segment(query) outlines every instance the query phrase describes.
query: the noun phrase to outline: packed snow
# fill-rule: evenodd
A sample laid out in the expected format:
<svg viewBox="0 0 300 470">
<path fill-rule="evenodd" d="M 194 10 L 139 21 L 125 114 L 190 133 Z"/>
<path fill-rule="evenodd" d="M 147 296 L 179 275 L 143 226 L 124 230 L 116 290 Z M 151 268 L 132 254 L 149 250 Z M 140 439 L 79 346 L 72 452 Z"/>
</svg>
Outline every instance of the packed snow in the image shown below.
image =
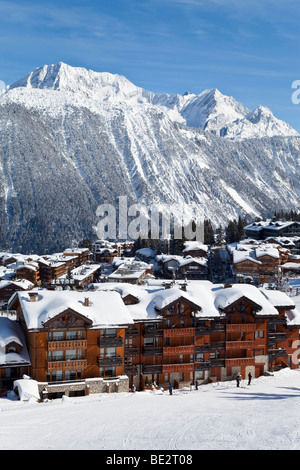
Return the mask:
<svg viewBox="0 0 300 470">
<path fill-rule="evenodd" d="M 193 389 L 174 390 L 171 397 L 167 391 L 147 391 L 131 393 L 98 394 L 75 398 L 64 398 L 37 404 L 36 400 L 20 401 L 14 397 L 0 398 L 1 450 L 127 450 L 300 450 L 300 370 L 283 369 L 272 376 L 265 376 L 252 380 L 250 386 L 245 379 L 238 389 L 234 381 L 213 383 L 201 386 L 198 390 Z"/>
</svg>

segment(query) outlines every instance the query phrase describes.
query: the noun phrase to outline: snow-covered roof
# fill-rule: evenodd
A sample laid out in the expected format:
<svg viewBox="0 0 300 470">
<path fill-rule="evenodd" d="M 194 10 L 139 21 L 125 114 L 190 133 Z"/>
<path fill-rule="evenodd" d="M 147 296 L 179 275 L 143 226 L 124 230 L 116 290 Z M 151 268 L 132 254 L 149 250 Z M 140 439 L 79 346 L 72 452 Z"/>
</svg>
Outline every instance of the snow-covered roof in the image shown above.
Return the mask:
<svg viewBox="0 0 300 470">
<path fill-rule="evenodd" d="M 44 323 L 48 321 L 67 309 L 71 309 L 83 316 L 92 321 L 92 327 L 109 327 L 112 325 L 120 325 L 134 323 L 120 295 L 116 292 L 104 292 L 100 291 L 88 292 L 69 291 L 65 290 L 61 291 L 52 291 L 44 289 L 39 289 L 34 291 L 39 295 L 35 302 L 30 301 L 30 293 L 24 292 L 18 292 L 11 300 L 18 296 L 22 309 L 25 321 L 28 329 L 38 329 L 42 328 Z M 85 306 L 85 299 L 89 297 L 89 306 Z"/>
<path fill-rule="evenodd" d="M 253 263 L 261 265 L 262 263 L 258 260 L 255 258 L 255 254 L 253 251 L 249 250 L 243 251 L 236 250 L 232 252 L 233 258 L 233 263 L 235 264 L 246 261 L 249 261 Z"/>
<path fill-rule="evenodd" d="M 233 284 L 232 287 L 220 289 L 215 298 L 215 304 L 217 308 L 224 309 L 240 299 L 240 298 L 244 297 L 248 299 L 259 306 L 260 310 L 256 313 L 260 315 L 278 315 L 278 311 L 276 309 L 267 299 L 258 288 L 252 285 L 248 284 Z"/>
<path fill-rule="evenodd" d="M 197 308 L 196 316 L 205 318 L 218 317 L 223 315 L 222 310 L 241 298 L 244 297 L 258 305 L 260 309 L 256 314 L 265 315 L 278 315 L 279 313 L 274 306 L 263 294 L 258 288 L 252 285 L 244 284 L 234 284 L 230 287 L 225 288 L 223 284 L 217 285 L 205 280 L 189 280 L 184 283 L 186 291 L 182 289 L 183 281 L 179 281 L 172 283 L 170 288 L 165 288 L 165 281 L 161 280 L 147 281 L 147 285 L 143 286 L 124 284 L 105 283 L 94 285 L 96 289 L 103 290 L 117 290 L 124 297 L 129 294 L 131 294 L 138 299 L 138 303 L 132 305 L 128 305 L 127 308 L 135 321 L 140 320 L 148 320 L 160 318 L 159 311 L 178 299 L 185 298 L 188 302 L 192 302 Z M 286 302 L 286 306 L 292 306 L 288 296 L 283 293 L 281 300 Z"/>
<path fill-rule="evenodd" d="M 197 241 L 188 241 L 184 243 L 184 249 L 182 252 L 184 253 L 195 250 L 202 250 L 206 252 L 208 252 L 208 246 Z"/>
<path fill-rule="evenodd" d="M 271 245 L 272 246 L 266 245 L 261 245 L 260 247 L 256 248 L 255 253 L 257 258 L 259 258 L 263 256 L 268 256 L 272 257 L 276 259 L 279 259 L 279 253 L 278 249 Z"/>
<path fill-rule="evenodd" d="M 13 285 L 22 290 L 29 290 L 33 288 L 34 286 L 35 285 L 26 279 L 24 279 L 10 280 L 9 279 L 7 280 L 0 281 L 0 289 L 1 289 L 10 285 Z"/>
<path fill-rule="evenodd" d="M 19 323 L 6 317 L 0 317 L 0 366 L 7 366 L 11 365 L 11 366 L 19 364 L 29 364 L 30 360 L 25 341 L 24 335 Z M 14 352 L 5 353 L 5 347 L 12 343 L 15 343 L 21 347 L 20 353 Z"/>
<path fill-rule="evenodd" d="M 282 307 L 288 307 L 291 309 L 295 308 L 295 304 L 293 300 L 285 293 L 281 291 L 262 288 L 260 288 L 260 290 L 270 303 L 274 306 L 279 308 Z"/>
</svg>

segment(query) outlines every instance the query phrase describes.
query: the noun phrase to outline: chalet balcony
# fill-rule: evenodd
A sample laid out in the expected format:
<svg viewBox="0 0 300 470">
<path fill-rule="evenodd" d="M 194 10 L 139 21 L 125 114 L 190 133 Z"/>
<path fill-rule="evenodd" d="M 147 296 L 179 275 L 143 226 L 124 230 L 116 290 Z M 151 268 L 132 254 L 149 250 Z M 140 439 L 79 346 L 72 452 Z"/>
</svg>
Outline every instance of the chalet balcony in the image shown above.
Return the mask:
<svg viewBox="0 0 300 470">
<path fill-rule="evenodd" d="M 209 370 L 211 366 L 211 361 L 203 361 L 194 364 L 194 370 L 197 371 Z"/>
<path fill-rule="evenodd" d="M 195 345 L 195 353 L 201 353 L 210 352 L 212 348 L 213 343 L 209 343 L 207 344 L 199 345 Z"/>
<path fill-rule="evenodd" d="M 163 329 L 161 328 L 158 329 L 145 326 L 143 333 L 143 336 L 146 337 L 163 337 Z"/>
<path fill-rule="evenodd" d="M 101 366 L 105 367 L 108 366 L 122 366 L 123 362 L 123 358 L 120 356 L 107 356 L 105 357 L 99 357 L 98 360 L 98 365 Z"/>
<path fill-rule="evenodd" d="M 211 327 L 211 332 L 225 332 L 226 328 L 225 324 L 217 323 L 212 322 Z"/>
<path fill-rule="evenodd" d="M 178 363 L 180 364 L 174 363 L 176 364 L 163 364 L 162 369 L 162 373 L 174 373 L 193 372 L 194 370 L 194 363 Z"/>
<path fill-rule="evenodd" d="M 270 349 L 269 348 L 268 353 L 270 357 L 270 361 L 272 362 L 275 358 L 283 357 L 286 357 L 287 353 L 286 354 L 286 349 L 280 348 L 278 349 Z"/>
<path fill-rule="evenodd" d="M 138 366 L 136 365 L 132 365 L 128 366 L 124 366 L 124 374 L 127 375 L 137 375 L 138 373 Z"/>
<path fill-rule="evenodd" d="M 243 340 L 245 341 L 226 341 L 226 350 L 239 349 L 253 349 L 255 345 L 255 341 L 254 340 L 249 341 Z"/>
<path fill-rule="evenodd" d="M 254 323 L 242 323 L 240 324 L 226 324 L 226 332 L 252 332 L 256 330 L 256 324 Z"/>
<path fill-rule="evenodd" d="M 210 345 L 210 350 L 224 350 L 225 348 L 225 341 L 220 341 L 218 342 L 211 342 Z"/>
<path fill-rule="evenodd" d="M 198 336 L 207 335 L 211 333 L 211 328 L 208 326 L 199 326 L 195 327 L 195 335 Z"/>
<path fill-rule="evenodd" d="M 81 350 L 87 349 L 87 340 L 81 340 L 73 339 L 75 340 L 53 341 L 49 341 L 48 344 L 48 351 L 73 350 L 78 349 L 83 349 Z"/>
<path fill-rule="evenodd" d="M 158 365 L 152 364 L 154 365 L 143 365 L 143 374 L 162 374 L 162 364 L 156 364 Z"/>
<path fill-rule="evenodd" d="M 225 358 L 223 359 L 211 359 L 211 367 L 225 367 Z"/>
<path fill-rule="evenodd" d="M 122 347 L 124 342 L 122 337 L 120 336 L 112 335 L 114 336 L 110 336 L 102 337 L 98 338 L 97 342 L 99 347 Z"/>
<path fill-rule="evenodd" d="M 163 349 L 163 354 L 164 356 L 168 356 L 180 354 L 194 354 L 195 350 L 195 349 L 194 345 L 189 345 L 185 346 L 178 346 L 174 347 L 170 346 L 165 346 Z"/>
<path fill-rule="evenodd" d="M 269 327 L 273 325 L 280 324 L 286 324 L 286 317 L 281 315 L 277 316 L 279 317 L 273 317 L 273 318 L 269 320 Z"/>
<path fill-rule="evenodd" d="M 124 351 L 125 357 L 135 357 L 139 355 L 139 348 L 135 347 L 129 347 L 125 346 L 125 353 Z"/>
<path fill-rule="evenodd" d="M 71 360 L 73 359 L 69 359 L 67 360 L 48 361 L 48 371 L 69 370 L 83 370 L 87 365 L 87 360 L 85 359 L 80 359 L 82 360 L 77 359 Z"/>
<path fill-rule="evenodd" d="M 142 350 L 144 356 L 153 356 L 162 355 L 163 353 L 163 349 L 162 347 L 148 346 L 144 346 Z"/>
<path fill-rule="evenodd" d="M 253 357 L 243 357 L 241 358 L 225 358 L 225 366 L 254 366 L 255 364 L 255 358 Z"/>
<path fill-rule="evenodd" d="M 139 334 L 139 333 L 138 329 L 134 328 L 127 328 L 125 331 L 125 337 L 128 338 L 137 338 Z"/>
<path fill-rule="evenodd" d="M 180 337 L 191 336 L 195 336 L 195 328 L 172 328 L 168 329 L 165 329 L 163 332 L 164 337 Z"/>
<path fill-rule="evenodd" d="M 286 339 L 286 333 L 284 332 L 280 332 L 272 333 L 274 332 L 269 332 L 268 342 L 272 342 L 272 344 L 275 340 L 275 342 L 280 341 L 285 341 Z"/>
</svg>

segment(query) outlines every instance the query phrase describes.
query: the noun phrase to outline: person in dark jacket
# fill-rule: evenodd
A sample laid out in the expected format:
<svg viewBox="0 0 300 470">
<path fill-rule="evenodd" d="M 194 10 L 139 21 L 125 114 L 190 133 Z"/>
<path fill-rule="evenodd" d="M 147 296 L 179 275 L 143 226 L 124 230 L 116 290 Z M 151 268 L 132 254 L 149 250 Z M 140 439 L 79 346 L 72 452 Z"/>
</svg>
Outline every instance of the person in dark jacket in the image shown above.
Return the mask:
<svg viewBox="0 0 300 470">
<path fill-rule="evenodd" d="M 250 371 L 248 374 L 248 385 L 250 385 L 252 377 L 252 375 Z"/>
<path fill-rule="evenodd" d="M 240 382 L 241 378 L 240 374 L 237 374 L 236 379 L 237 387 L 239 387 Z"/>
<path fill-rule="evenodd" d="M 198 382 L 196 379 L 195 386 L 196 390 L 198 390 Z"/>
<path fill-rule="evenodd" d="M 169 385 L 169 394 L 172 395 L 172 392 L 173 388 L 171 382 Z"/>
</svg>

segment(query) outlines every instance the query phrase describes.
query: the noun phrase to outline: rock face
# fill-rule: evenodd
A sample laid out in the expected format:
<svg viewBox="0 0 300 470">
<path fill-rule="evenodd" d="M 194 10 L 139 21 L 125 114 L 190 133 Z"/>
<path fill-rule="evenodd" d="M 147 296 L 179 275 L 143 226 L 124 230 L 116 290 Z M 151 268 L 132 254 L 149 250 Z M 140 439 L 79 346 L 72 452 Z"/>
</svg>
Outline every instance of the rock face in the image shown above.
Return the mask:
<svg viewBox="0 0 300 470">
<path fill-rule="evenodd" d="M 267 108 L 259 107 L 252 112 L 230 97 L 223 96 L 218 90 L 206 90 L 199 95 L 156 95 L 134 85 L 124 77 L 107 73 L 98 73 L 60 63 L 39 68 L 4 91 L 0 99 L 0 249 L 42 253 L 63 249 L 73 241 L 93 234 L 93 228 L 97 223 L 96 208 L 103 203 L 117 204 L 119 196 L 128 196 L 128 202 L 154 203 L 168 213 L 170 205 L 184 206 L 186 215 L 193 214 L 195 206 L 199 214 L 208 217 L 216 224 L 225 223 L 231 218 L 240 215 L 270 215 L 275 209 L 300 207 L 300 138 L 298 133 L 287 124 L 275 118 Z"/>
</svg>

